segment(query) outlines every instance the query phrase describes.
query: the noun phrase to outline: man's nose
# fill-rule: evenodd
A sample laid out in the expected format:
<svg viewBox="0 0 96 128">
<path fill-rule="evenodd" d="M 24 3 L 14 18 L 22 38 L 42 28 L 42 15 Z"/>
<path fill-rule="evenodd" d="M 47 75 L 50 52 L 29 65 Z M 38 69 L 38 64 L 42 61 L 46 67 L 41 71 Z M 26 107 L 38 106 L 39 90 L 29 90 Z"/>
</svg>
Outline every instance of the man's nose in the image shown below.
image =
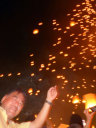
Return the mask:
<svg viewBox="0 0 96 128">
<path fill-rule="evenodd" d="M 15 103 L 15 104 L 18 108 L 19 104 L 19 101 L 16 100 Z"/>
</svg>

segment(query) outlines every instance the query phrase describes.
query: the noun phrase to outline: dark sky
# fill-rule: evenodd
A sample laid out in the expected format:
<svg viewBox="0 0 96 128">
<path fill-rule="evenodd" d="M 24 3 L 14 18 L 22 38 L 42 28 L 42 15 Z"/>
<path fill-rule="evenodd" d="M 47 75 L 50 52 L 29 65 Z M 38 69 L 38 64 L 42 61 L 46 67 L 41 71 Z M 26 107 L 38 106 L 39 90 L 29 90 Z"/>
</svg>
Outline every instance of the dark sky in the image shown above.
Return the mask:
<svg viewBox="0 0 96 128">
<path fill-rule="evenodd" d="M 43 48 L 44 49 L 48 47 L 45 46 L 49 44 L 48 43 L 51 39 L 51 37 L 48 32 L 48 29 L 50 32 L 51 26 L 48 24 L 51 24 L 52 19 L 56 18 L 59 21 L 63 24 L 64 21 L 66 24 L 66 18 L 65 18 L 67 13 L 70 12 L 77 2 L 76 2 L 73 0 L 47 0 L 49 1 L 41 0 L 34 0 L 36 1 L 31 0 L 23 1 L 19 0 L 15 1 L 10 1 L 4 0 L 0 2 L 1 4 L 0 12 L 1 16 L 0 25 L 0 56 L 1 60 L 0 63 L 0 67 L 2 67 L 0 71 L 2 72 L 6 72 L 7 70 L 12 71 L 14 70 L 14 67 L 18 69 L 19 70 L 24 66 L 26 65 L 27 58 L 29 54 L 33 51 L 37 52 L 41 52 Z M 41 21 L 45 23 L 44 30 L 42 36 L 43 37 L 38 40 L 38 39 L 41 35 L 36 37 L 35 39 L 33 35 L 32 34 L 32 30 L 37 27 L 37 23 L 40 21 Z M 48 35 L 49 36 L 50 40 L 47 40 L 48 39 Z M 46 44 L 44 43 L 45 41 L 46 39 Z"/>
</svg>

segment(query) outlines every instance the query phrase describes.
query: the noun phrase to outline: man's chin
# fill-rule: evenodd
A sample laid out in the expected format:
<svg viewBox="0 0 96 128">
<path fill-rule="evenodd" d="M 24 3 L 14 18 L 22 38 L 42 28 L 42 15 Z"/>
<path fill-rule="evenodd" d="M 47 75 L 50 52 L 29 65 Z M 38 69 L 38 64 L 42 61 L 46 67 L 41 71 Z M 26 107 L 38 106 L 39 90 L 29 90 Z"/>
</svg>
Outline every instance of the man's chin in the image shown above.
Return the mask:
<svg viewBox="0 0 96 128">
<path fill-rule="evenodd" d="M 8 115 L 8 119 L 10 120 L 16 117 L 16 115 Z"/>
</svg>

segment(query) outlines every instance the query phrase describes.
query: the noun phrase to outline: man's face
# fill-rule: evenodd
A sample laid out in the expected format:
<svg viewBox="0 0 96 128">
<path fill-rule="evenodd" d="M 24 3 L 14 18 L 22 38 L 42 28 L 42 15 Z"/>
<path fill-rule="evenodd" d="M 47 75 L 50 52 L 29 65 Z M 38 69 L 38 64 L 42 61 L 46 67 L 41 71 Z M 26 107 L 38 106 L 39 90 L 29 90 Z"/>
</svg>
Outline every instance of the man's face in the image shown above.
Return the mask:
<svg viewBox="0 0 96 128">
<path fill-rule="evenodd" d="M 1 105 L 6 111 L 8 118 L 9 119 L 11 119 L 18 115 L 21 111 L 24 105 L 24 103 L 25 99 L 23 94 L 17 91 L 15 91 L 9 94 L 4 96 L 1 101 Z"/>
</svg>

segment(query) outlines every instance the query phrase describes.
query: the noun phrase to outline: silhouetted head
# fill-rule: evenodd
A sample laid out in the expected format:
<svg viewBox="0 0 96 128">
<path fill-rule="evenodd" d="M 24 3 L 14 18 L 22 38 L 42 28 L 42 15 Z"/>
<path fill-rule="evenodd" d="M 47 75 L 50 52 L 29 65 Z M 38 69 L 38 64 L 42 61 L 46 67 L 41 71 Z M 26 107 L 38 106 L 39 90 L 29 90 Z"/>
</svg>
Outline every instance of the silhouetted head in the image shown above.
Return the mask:
<svg viewBox="0 0 96 128">
<path fill-rule="evenodd" d="M 83 128 L 83 124 L 82 119 L 78 114 L 73 114 L 70 119 L 69 125 L 70 127 L 68 128 Z"/>
</svg>

